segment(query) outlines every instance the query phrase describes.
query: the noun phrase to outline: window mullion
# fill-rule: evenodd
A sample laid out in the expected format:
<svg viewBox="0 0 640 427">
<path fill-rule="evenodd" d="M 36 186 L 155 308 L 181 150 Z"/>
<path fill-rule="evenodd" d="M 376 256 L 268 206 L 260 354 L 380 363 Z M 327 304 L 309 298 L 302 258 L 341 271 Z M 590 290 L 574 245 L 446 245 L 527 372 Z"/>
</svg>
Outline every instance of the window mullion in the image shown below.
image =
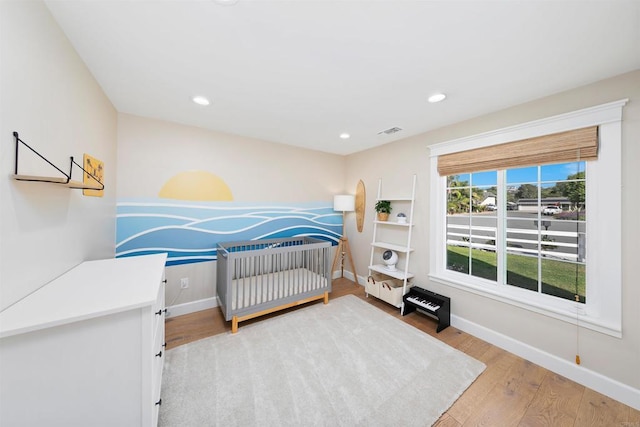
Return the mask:
<svg viewBox="0 0 640 427">
<path fill-rule="evenodd" d="M 495 238 L 497 255 L 497 285 L 504 285 L 506 282 L 506 276 L 507 260 L 506 251 L 507 247 L 506 238 L 506 231 L 507 227 L 506 220 L 507 214 L 506 216 L 507 197 L 506 174 L 505 170 L 497 170 L 498 195 L 497 212 L 496 234 Z"/>
<path fill-rule="evenodd" d="M 473 174 L 470 175 L 468 192 L 469 196 L 469 204 L 468 211 L 467 215 L 469 216 L 468 221 L 469 227 L 468 242 L 469 244 L 467 254 L 468 252 L 468 274 L 473 275 L 473 229 L 474 225 L 473 216 Z"/>
<path fill-rule="evenodd" d="M 537 246 L 538 250 L 537 259 L 537 265 L 538 269 L 537 278 L 537 290 L 538 294 L 542 294 L 542 226 L 542 190 L 541 167 L 537 165 L 537 194 L 538 192 L 537 201 Z"/>
</svg>

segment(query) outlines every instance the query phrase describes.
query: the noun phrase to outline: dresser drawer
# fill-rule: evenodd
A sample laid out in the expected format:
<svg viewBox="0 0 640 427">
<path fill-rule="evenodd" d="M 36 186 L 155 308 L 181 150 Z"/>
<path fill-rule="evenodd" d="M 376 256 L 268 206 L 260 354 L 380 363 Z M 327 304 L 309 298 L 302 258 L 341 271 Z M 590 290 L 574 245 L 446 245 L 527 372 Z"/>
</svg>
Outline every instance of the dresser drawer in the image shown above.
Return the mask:
<svg viewBox="0 0 640 427">
<path fill-rule="evenodd" d="M 154 403 L 158 401 L 160 397 L 160 392 L 162 376 L 163 367 L 165 358 L 165 354 L 164 337 L 159 335 L 154 345 L 153 353 L 152 372 L 151 371 L 152 379 L 151 377 L 152 385 L 152 391 L 154 399 Z"/>
<path fill-rule="evenodd" d="M 151 384 L 152 402 L 149 403 L 154 406 L 151 408 L 152 420 L 152 426 L 157 426 L 158 415 L 161 403 L 161 395 L 162 375 L 165 357 L 164 334 L 164 329 L 157 334 L 153 349 L 153 357 L 151 373 Z"/>
<path fill-rule="evenodd" d="M 160 406 L 162 405 L 158 404 L 155 404 L 154 407 L 152 414 L 152 426 L 154 426 L 154 427 L 158 425 L 159 414 Z"/>
<path fill-rule="evenodd" d="M 154 320 L 153 327 L 153 331 L 154 343 L 156 338 L 159 334 L 164 338 L 164 323 L 166 318 L 165 295 L 165 287 L 164 282 L 160 284 L 156 301 L 153 306 Z M 164 275 L 163 278 L 164 281 Z"/>
</svg>

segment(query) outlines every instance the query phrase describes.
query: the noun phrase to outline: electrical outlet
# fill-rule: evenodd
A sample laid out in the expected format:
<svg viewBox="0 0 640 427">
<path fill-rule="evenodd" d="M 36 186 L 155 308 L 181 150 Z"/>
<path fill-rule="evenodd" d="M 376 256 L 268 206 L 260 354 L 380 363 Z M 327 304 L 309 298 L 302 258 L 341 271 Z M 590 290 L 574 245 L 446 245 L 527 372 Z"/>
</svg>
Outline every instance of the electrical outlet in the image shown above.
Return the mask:
<svg viewBox="0 0 640 427">
<path fill-rule="evenodd" d="M 189 286 L 189 279 L 187 278 L 181 278 L 180 285 L 181 289 L 187 289 Z"/>
</svg>

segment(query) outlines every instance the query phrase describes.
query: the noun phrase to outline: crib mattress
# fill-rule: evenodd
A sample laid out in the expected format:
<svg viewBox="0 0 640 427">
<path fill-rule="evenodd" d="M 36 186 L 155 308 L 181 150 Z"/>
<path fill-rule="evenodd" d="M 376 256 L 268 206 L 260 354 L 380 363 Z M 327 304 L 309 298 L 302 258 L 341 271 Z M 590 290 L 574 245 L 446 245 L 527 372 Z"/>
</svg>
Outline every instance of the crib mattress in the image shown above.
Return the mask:
<svg viewBox="0 0 640 427">
<path fill-rule="evenodd" d="M 304 268 L 298 268 L 278 272 L 251 276 L 232 280 L 231 293 L 231 309 L 236 310 L 243 309 L 267 302 L 313 291 L 328 288 L 328 282 L 326 277 Z"/>
</svg>

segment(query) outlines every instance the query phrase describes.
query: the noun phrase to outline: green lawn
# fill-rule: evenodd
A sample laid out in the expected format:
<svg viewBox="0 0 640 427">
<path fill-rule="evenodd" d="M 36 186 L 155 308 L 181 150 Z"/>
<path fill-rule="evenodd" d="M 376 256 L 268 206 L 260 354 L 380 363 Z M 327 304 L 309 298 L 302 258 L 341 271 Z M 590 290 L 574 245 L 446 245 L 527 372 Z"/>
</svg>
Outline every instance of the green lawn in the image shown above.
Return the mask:
<svg viewBox="0 0 640 427">
<path fill-rule="evenodd" d="M 542 258 L 542 293 L 551 295 L 570 300 L 575 300 L 576 288 L 576 273 L 578 277 L 577 290 L 581 302 L 585 303 L 585 266 L 572 263 Z M 538 261 L 536 257 L 511 254 L 507 254 L 507 284 L 535 291 L 538 289 Z M 495 252 L 472 249 L 472 275 L 496 281 L 497 276 L 497 260 Z M 447 265 L 449 269 L 469 273 L 468 262 L 469 249 L 465 247 L 448 246 L 447 257 Z"/>
</svg>

